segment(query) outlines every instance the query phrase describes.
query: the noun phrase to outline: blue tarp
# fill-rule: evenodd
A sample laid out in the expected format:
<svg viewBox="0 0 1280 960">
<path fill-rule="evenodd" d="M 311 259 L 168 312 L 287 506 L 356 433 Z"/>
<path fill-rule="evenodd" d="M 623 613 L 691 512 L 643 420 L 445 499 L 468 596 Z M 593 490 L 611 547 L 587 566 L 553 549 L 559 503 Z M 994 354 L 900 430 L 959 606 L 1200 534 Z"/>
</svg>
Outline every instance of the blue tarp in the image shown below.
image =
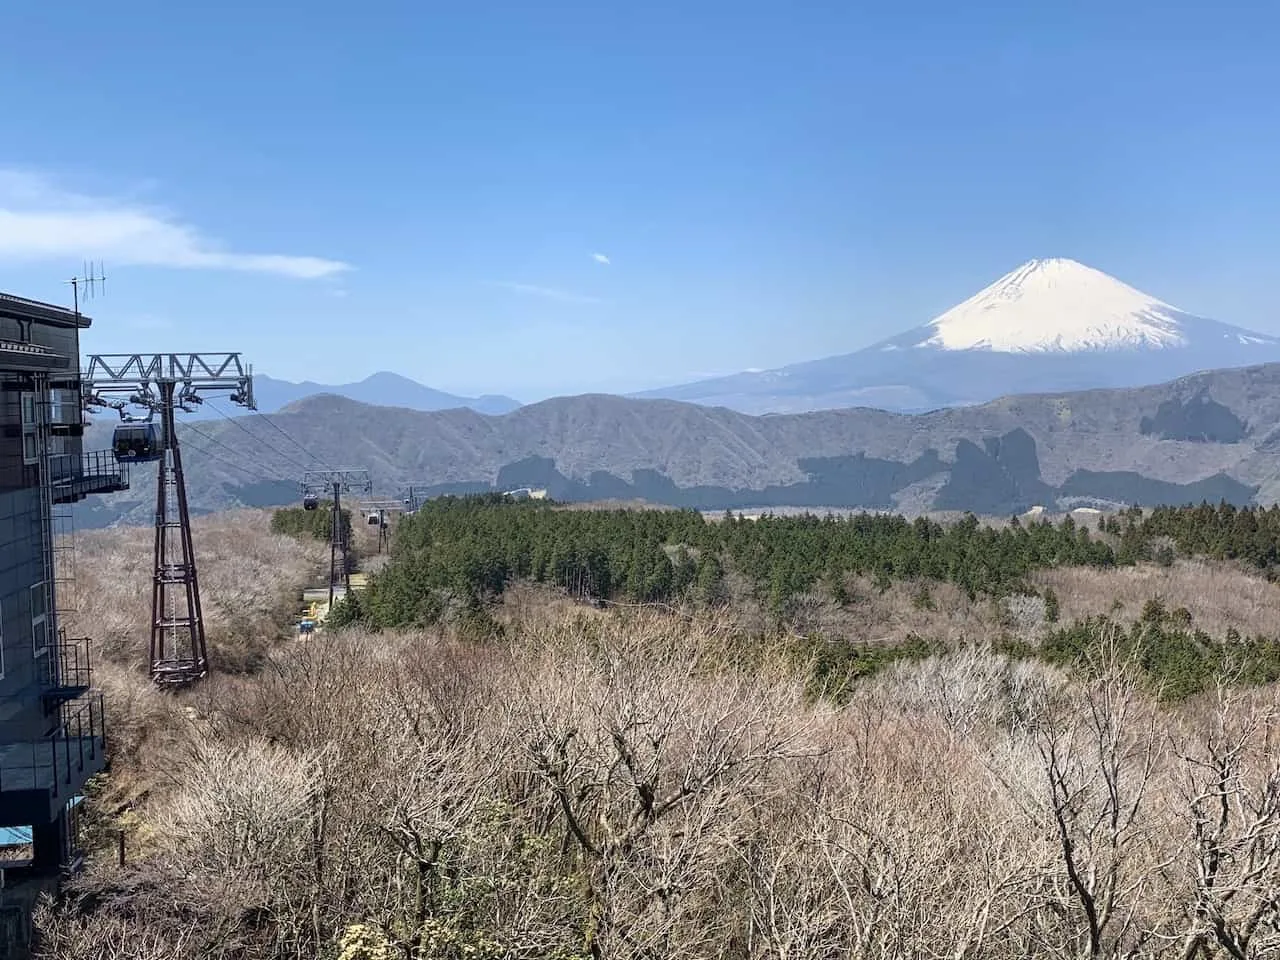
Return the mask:
<svg viewBox="0 0 1280 960">
<path fill-rule="evenodd" d="M 18 827 L 0 827 L 0 847 L 28 845 L 32 843 L 33 831 L 31 826 L 22 826 Z"/>
</svg>

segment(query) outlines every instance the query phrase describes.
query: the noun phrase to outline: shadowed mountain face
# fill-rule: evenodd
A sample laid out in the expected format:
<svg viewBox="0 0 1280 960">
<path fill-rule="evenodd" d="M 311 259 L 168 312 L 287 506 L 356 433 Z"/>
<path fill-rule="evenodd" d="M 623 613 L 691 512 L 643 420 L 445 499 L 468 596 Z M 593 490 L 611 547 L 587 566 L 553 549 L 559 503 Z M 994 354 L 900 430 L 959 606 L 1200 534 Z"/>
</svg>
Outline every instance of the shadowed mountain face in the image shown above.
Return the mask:
<svg viewBox="0 0 1280 960">
<path fill-rule="evenodd" d="M 193 511 L 296 503 L 301 472 L 326 466 L 368 468 L 379 497 L 397 497 L 408 482 L 430 495 L 541 487 L 560 500 L 633 499 L 708 510 L 782 506 L 885 509 L 908 513 L 941 509 L 999 513 L 1044 507 L 1218 501 L 1272 503 L 1280 496 L 1280 364 L 1207 373 L 1150 388 L 1012 397 L 987 404 L 907 416 L 868 408 L 754 417 L 721 408 L 595 395 L 547 400 L 495 418 L 464 408 L 431 413 L 367 405 L 331 395 L 313 396 L 278 414 L 185 424 L 179 428 Z M 130 491 L 78 506 L 79 526 L 150 521 L 154 500 L 154 465 L 140 465 Z M 103 417 L 86 432 L 88 449 L 107 447 L 113 422 Z"/>
</svg>

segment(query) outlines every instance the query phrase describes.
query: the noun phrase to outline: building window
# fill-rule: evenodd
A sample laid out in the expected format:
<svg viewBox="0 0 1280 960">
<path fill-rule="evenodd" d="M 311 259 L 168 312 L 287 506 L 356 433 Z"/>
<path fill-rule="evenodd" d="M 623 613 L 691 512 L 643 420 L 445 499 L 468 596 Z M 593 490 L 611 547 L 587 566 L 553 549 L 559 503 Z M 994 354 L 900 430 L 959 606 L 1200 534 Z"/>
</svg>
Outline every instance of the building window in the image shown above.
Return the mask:
<svg viewBox="0 0 1280 960">
<path fill-rule="evenodd" d="M 23 439 L 23 447 L 24 463 L 36 463 L 40 455 L 37 431 L 36 404 L 35 393 L 25 392 L 21 394 L 21 412 Z"/>
<path fill-rule="evenodd" d="M 47 598 L 45 583 L 41 582 L 31 587 L 31 614 L 33 645 L 33 655 L 37 658 L 48 654 L 49 638 L 48 633 Z"/>
<path fill-rule="evenodd" d="M 4 633 L 3 604 L 0 603 L 0 679 L 4 678 L 5 671 L 4 660 Z"/>
</svg>

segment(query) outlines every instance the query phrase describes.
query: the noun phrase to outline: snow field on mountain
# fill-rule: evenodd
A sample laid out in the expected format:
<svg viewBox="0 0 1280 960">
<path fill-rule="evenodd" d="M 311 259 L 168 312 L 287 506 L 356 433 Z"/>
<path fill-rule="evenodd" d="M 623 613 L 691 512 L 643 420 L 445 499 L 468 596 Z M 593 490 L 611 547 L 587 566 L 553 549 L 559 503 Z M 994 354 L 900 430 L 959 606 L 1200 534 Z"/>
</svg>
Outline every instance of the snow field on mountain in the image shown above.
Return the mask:
<svg viewBox="0 0 1280 960">
<path fill-rule="evenodd" d="M 1003 352 L 1062 352 L 1186 346 L 1188 340 L 1179 318 L 1183 312 L 1106 274 L 1072 260 L 1059 258 L 1029 261 L 931 322 L 927 327 L 935 332 L 916 346 L 955 350 L 986 349 Z"/>
</svg>

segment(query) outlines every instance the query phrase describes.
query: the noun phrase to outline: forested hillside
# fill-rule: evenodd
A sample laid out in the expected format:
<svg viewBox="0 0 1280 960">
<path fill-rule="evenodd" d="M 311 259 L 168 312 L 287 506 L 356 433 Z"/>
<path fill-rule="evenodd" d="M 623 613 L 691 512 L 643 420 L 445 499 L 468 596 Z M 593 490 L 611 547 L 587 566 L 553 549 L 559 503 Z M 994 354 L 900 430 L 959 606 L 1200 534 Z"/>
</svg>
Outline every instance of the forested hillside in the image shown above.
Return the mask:
<svg viewBox="0 0 1280 960">
<path fill-rule="evenodd" d="M 1280 644 L 1275 635 L 1243 637 L 1234 629 L 1214 637 L 1196 624 L 1177 598 L 1155 599 L 1126 625 L 1104 610 L 1072 623 L 1059 623 L 1059 601 L 1052 588 L 1038 588 L 1031 576 L 1041 570 L 1076 567 L 1105 569 L 1151 561 L 1171 565 L 1178 556 L 1243 562 L 1271 576 L 1280 557 L 1280 509 L 1235 508 L 1229 504 L 1147 512 L 1137 509 L 1103 519 L 1099 536 L 1067 517 L 1057 523 L 1013 519 L 997 528 L 970 515 L 953 524 L 883 515 L 762 517 L 708 520 L 696 511 L 565 511 L 551 504 L 489 496 L 438 499 L 399 523 L 390 564 L 374 576 L 368 593 L 338 608 L 337 622 L 383 627 L 423 626 L 453 619 L 482 634 L 494 627 L 488 609 L 516 581 L 550 584 L 584 600 L 719 607 L 733 598 L 732 580 L 778 624 L 795 623 L 799 609 L 815 594 L 839 608 L 858 603 L 853 583 L 862 577 L 881 593 L 895 583 L 913 583 L 913 601 L 929 607 L 934 583 L 953 585 L 972 603 L 982 596 L 1013 606 L 1031 601 L 1049 629 L 1041 644 L 1032 646 L 1015 633 L 990 638 L 1004 651 L 1067 665 L 1087 655 L 1105 633 L 1139 655 L 1145 671 L 1173 697 L 1197 692 L 1233 668 L 1254 683 L 1280 678 Z M 936 638 L 913 636 L 905 643 L 872 650 L 819 645 L 822 673 L 872 670 L 899 656 L 922 656 L 940 650 Z"/>
</svg>

